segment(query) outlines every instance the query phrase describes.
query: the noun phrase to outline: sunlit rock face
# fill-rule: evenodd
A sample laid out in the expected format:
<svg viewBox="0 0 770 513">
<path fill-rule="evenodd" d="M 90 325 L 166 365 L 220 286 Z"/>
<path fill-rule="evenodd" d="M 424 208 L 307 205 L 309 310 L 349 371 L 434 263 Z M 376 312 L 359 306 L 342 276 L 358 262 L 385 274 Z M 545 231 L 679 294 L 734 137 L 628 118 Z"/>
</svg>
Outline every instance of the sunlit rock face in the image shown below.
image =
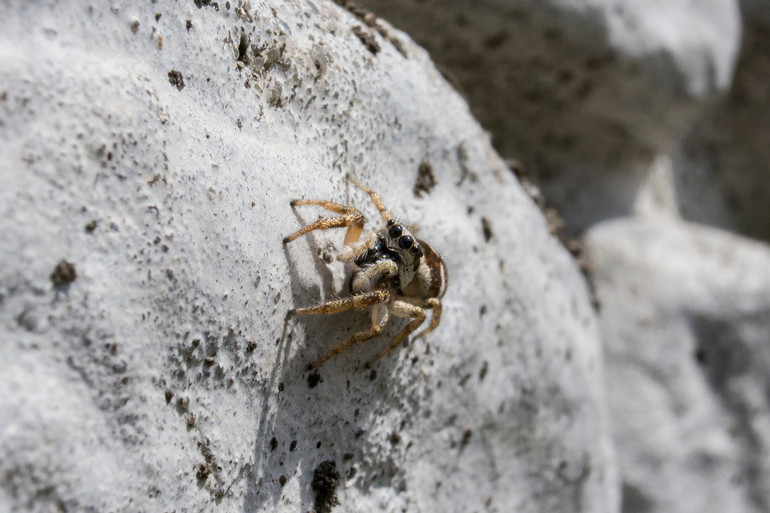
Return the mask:
<svg viewBox="0 0 770 513">
<path fill-rule="evenodd" d="M 436 70 L 425 52 L 402 33 L 329 2 L 113 2 L 103 5 L 75 2 L 5 2 L 0 11 L 5 26 L 0 37 L 0 322 L 2 337 L 0 368 L 0 509 L 4 511 L 419 511 L 616 512 L 619 499 L 604 408 L 598 325 L 584 278 L 568 252 L 551 236 L 544 217 L 496 153 L 462 99 Z M 342 353 L 312 374 L 305 367 L 342 339 L 368 327 L 369 312 L 287 319 L 288 310 L 346 295 L 346 268 L 333 257 L 343 248 L 340 230 L 318 232 L 284 246 L 281 239 L 320 215 L 318 208 L 291 209 L 292 198 L 326 199 L 359 206 L 375 230 L 383 223 L 367 199 L 344 180 L 348 172 L 377 191 L 398 220 L 419 226 L 419 234 L 446 260 L 449 278 L 441 326 L 426 338 L 403 346 L 367 370 L 363 366 L 406 322 L 395 318 L 379 339 Z"/>
</svg>

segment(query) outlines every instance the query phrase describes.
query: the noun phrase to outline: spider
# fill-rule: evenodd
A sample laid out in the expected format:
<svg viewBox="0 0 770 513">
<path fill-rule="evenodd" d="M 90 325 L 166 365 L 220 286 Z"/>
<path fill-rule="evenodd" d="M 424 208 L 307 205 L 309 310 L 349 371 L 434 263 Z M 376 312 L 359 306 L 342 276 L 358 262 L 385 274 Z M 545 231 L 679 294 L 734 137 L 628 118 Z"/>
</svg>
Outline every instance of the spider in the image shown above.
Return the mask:
<svg viewBox="0 0 770 513">
<path fill-rule="evenodd" d="M 365 221 L 363 214 L 353 207 L 325 200 L 291 200 L 290 206 L 311 205 L 319 206 L 339 216 L 323 217 L 283 239 L 284 245 L 312 231 L 343 227 L 347 228 L 343 249 L 338 256 L 339 261 L 352 262 L 354 268 L 349 279 L 350 298 L 329 301 L 312 307 L 289 310 L 290 315 L 334 314 L 346 311 L 371 309 L 371 329 L 358 333 L 339 343 L 330 351 L 310 364 L 309 369 L 317 368 L 333 357 L 380 334 L 392 316 L 409 319 L 409 323 L 394 338 L 391 343 L 366 363 L 367 368 L 398 346 L 426 320 L 428 308 L 433 311 L 430 325 L 416 336 L 415 340 L 433 331 L 440 324 L 442 309 L 441 301 L 449 279 L 443 258 L 425 242 L 416 238 L 407 227 L 396 222 L 385 207 L 379 195 L 348 175 L 347 179 L 368 195 L 385 222 L 384 227 L 360 241 Z"/>
</svg>

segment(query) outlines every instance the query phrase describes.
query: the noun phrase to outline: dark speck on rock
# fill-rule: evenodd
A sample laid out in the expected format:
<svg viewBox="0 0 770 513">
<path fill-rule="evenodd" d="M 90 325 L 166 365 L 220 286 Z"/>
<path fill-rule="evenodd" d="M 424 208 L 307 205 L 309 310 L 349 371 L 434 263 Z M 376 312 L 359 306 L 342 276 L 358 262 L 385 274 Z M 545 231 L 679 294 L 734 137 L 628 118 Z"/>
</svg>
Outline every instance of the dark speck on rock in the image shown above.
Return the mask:
<svg viewBox="0 0 770 513">
<path fill-rule="evenodd" d="M 483 381 L 486 376 L 488 372 L 488 362 L 484 361 L 480 370 L 479 375 L 479 381 Z"/>
<path fill-rule="evenodd" d="M 199 465 L 196 475 L 197 478 L 202 481 L 206 480 L 211 473 L 212 473 L 213 469 L 210 463 L 206 462 Z"/>
<path fill-rule="evenodd" d="M 470 429 L 466 429 L 463 433 L 462 440 L 461 438 L 460 444 L 461 448 L 463 448 L 468 445 L 471 439 L 472 435 L 472 430 Z"/>
<path fill-rule="evenodd" d="M 376 40 L 373 34 L 367 31 L 360 26 L 357 25 L 352 28 L 353 32 L 370 52 L 375 55 L 381 50 L 379 43 Z"/>
<path fill-rule="evenodd" d="M 311 487 L 315 493 L 314 507 L 317 513 L 329 513 L 335 505 L 340 504 L 336 494 L 336 489 L 340 482 L 341 478 L 334 461 L 327 460 L 319 464 L 314 471 Z"/>
<path fill-rule="evenodd" d="M 419 165 L 417 178 L 413 190 L 416 197 L 423 197 L 425 194 L 430 193 L 437 183 L 431 165 L 427 162 L 423 162 Z"/>
<path fill-rule="evenodd" d="M 181 91 L 185 86 L 184 79 L 182 73 L 177 70 L 172 70 L 168 72 L 168 76 L 169 82 L 179 90 Z"/>
<path fill-rule="evenodd" d="M 482 217 L 481 221 L 482 223 L 482 229 L 485 241 L 485 242 L 489 242 L 493 237 L 493 232 L 491 227 L 491 223 L 489 221 L 486 217 Z"/>
<path fill-rule="evenodd" d="M 321 380 L 321 376 L 319 372 L 315 369 L 308 377 L 308 385 L 310 389 L 314 388 L 319 384 Z"/>
<path fill-rule="evenodd" d="M 73 282 L 77 277 L 77 273 L 74 264 L 62 259 L 57 264 L 50 276 L 51 280 L 55 286 L 62 286 Z"/>
</svg>

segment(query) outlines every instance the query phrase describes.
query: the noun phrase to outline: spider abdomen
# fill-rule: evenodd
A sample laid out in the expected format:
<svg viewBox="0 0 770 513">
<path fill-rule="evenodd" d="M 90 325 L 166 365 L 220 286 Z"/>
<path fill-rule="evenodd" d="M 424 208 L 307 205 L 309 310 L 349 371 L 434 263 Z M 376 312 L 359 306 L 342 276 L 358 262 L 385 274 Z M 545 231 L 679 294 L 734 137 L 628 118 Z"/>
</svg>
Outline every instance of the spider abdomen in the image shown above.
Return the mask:
<svg viewBox="0 0 770 513">
<path fill-rule="evenodd" d="M 421 240 L 418 241 L 423 252 L 423 258 L 421 259 L 414 278 L 403 290 L 403 295 L 412 297 L 441 299 L 445 293 L 448 282 L 448 275 L 445 262 L 441 256 L 428 244 Z"/>
</svg>

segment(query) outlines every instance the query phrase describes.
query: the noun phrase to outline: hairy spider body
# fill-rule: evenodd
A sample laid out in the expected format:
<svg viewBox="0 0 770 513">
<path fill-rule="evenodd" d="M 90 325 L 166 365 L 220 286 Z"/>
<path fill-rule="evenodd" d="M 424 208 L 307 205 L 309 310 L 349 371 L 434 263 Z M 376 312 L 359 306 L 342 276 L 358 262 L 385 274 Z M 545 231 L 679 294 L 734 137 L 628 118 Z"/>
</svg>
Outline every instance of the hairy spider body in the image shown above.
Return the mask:
<svg viewBox="0 0 770 513">
<path fill-rule="evenodd" d="M 312 231 L 340 227 L 347 228 L 344 248 L 338 259 L 352 263 L 354 267 L 347 287 L 353 297 L 327 302 L 313 307 L 291 310 L 291 314 L 305 315 L 332 314 L 354 309 L 372 309 L 372 325 L 368 331 L 358 333 L 338 344 L 327 354 L 310 364 L 310 368 L 317 368 L 331 358 L 362 342 L 380 335 L 391 315 L 411 320 L 396 336 L 391 343 L 368 362 L 367 367 L 398 346 L 426 320 L 428 310 L 432 310 L 432 318 L 428 327 L 414 338 L 425 336 L 439 325 L 442 311 L 440 300 L 444 295 L 448 281 L 446 266 L 441 256 L 426 243 L 416 238 L 408 228 L 396 222 L 384 206 L 379 195 L 348 176 L 349 181 L 368 194 L 387 225 L 359 243 L 365 220 L 364 216 L 353 207 L 322 200 L 293 200 L 290 205 L 317 205 L 340 215 L 319 219 L 285 238 L 283 242 L 287 243 Z"/>
</svg>

